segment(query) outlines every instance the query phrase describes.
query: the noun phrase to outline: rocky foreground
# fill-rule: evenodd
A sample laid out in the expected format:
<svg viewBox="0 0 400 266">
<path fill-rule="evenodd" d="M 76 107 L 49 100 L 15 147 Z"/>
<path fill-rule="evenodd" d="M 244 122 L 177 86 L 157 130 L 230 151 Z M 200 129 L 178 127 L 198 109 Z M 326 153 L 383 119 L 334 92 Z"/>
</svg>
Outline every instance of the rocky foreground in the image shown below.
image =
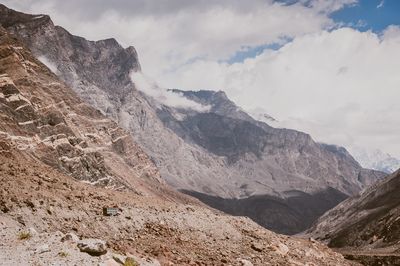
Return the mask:
<svg viewBox="0 0 400 266">
<path fill-rule="evenodd" d="M 1 203 L 0 220 L 1 235 L 0 252 L 0 265 L 119 265 L 129 257 L 141 265 L 353 265 L 342 257 L 325 246 L 316 242 L 279 235 L 264 229 L 247 218 L 230 216 L 207 208 L 185 197 L 174 200 L 165 200 L 98 188 L 76 181 L 57 171 L 18 151 L 8 150 L 4 142 L 0 156 L 0 199 Z M 102 206 L 118 206 L 120 210 L 118 216 L 103 216 Z"/>
</svg>

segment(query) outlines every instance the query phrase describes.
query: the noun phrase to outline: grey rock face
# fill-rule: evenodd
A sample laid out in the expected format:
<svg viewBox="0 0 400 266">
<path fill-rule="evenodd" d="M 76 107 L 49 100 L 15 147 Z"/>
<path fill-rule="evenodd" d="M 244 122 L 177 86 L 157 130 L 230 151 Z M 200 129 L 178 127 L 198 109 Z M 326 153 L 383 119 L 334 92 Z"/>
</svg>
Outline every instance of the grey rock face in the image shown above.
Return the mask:
<svg viewBox="0 0 400 266">
<path fill-rule="evenodd" d="M 160 170 L 161 176 L 171 185 L 176 188 L 228 199 L 245 198 L 257 195 L 267 195 L 283 198 L 291 197 L 289 192 L 294 190 L 312 194 L 332 188 L 348 195 L 353 195 L 382 176 L 380 172 L 365 170 L 344 150 L 331 147 L 314 142 L 310 136 L 304 133 L 287 129 L 275 129 L 264 123 L 253 119 L 226 97 L 225 93 L 209 91 L 191 92 L 173 91 L 181 93 L 189 99 L 211 107 L 209 112 L 203 113 L 190 110 L 168 107 L 136 90 L 128 75 L 133 71 L 140 71 L 137 55 L 133 48 L 124 49 L 114 40 L 92 42 L 70 34 L 60 27 L 54 25 L 46 15 L 38 19 L 32 16 L 14 12 L 2 7 L 0 11 L 0 23 L 24 41 L 36 56 L 46 58 L 56 66 L 58 76 L 74 89 L 80 97 L 117 122 L 121 126 L 130 131 L 133 137 L 151 157 Z M 123 152 L 117 137 L 113 142 L 113 147 Z M 93 165 L 97 163 L 95 156 L 87 162 Z M 49 121 L 57 121 L 57 114 L 52 114 Z"/>
<path fill-rule="evenodd" d="M 0 27 L 0 113 L 0 140 L 4 140 L 14 148 L 30 153 L 37 159 L 52 167 L 56 168 L 80 181 L 112 189 L 127 189 L 139 193 L 145 193 L 146 189 L 141 189 L 140 183 L 149 182 L 155 187 L 162 183 L 157 169 L 150 159 L 137 145 L 126 131 L 92 107 L 86 104 L 69 88 L 63 83 L 31 54 L 28 50 L 24 48 L 20 41 L 11 36 L 4 28 Z M 34 204 L 30 201 L 29 208 L 35 208 Z"/>
<path fill-rule="evenodd" d="M 315 143 L 309 135 L 295 130 L 273 128 L 263 122 L 254 120 L 231 101 L 222 92 L 202 91 L 197 92 L 173 90 L 201 104 L 211 106 L 211 111 L 207 113 L 196 113 L 185 110 L 173 110 L 169 107 L 157 112 L 164 124 L 187 141 L 202 147 L 212 154 L 226 158 L 230 169 L 235 168 L 241 171 L 252 168 L 250 177 L 248 172 L 242 173 L 248 181 L 257 176 L 264 176 L 259 184 L 266 184 L 275 189 L 278 194 L 291 189 L 312 192 L 318 191 L 323 188 L 332 187 L 350 195 L 356 193 L 366 186 L 374 182 L 384 175 L 380 172 L 363 169 L 344 148 L 333 145 Z M 180 119 L 176 119 L 176 112 L 181 112 Z M 260 172 L 253 173 L 259 169 L 265 170 L 264 174 Z M 247 182 L 240 185 L 247 188 L 249 184 Z M 288 178 L 283 186 L 279 182 Z M 248 164 L 254 164 L 253 168 Z M 298 184 L 295 180 L 301 180 Z"/>
</svg>

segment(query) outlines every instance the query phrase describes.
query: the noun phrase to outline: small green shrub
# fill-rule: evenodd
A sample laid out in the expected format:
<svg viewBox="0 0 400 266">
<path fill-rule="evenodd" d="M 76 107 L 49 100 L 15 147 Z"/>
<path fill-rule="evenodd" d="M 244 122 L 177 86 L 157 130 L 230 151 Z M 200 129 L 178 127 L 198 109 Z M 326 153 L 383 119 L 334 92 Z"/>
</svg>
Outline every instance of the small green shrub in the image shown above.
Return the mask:
<svg viewBox="0 0 400 266">
<path fill-rule="evenodd" d="M 129 257 L 127 257 L 125 261 L 124 266 L 139 266 L 139 265 L 133 258 Z"/>
<path fill-rule="evenodd" d="M 21 231 L 18 235 L 18 238 L 21 240 L 27 240 L 31 238 L 32 236 L 30 232 L 25 231 Z"/>
</svg>

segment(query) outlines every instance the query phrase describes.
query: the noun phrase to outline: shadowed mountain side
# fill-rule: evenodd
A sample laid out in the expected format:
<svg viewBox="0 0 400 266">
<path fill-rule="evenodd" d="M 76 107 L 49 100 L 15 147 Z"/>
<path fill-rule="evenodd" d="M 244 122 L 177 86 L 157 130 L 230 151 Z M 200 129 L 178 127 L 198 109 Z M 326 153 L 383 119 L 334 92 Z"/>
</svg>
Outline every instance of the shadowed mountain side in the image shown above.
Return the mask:
<svg viewBox="0 0 400 266">
<path fill-rule="evenodd" d="M 395 245 L 399 248 L 398 244 L 400 240 L 400 170 L 378 182 L 366 190 L 361 195 L 348 199 L 322 216 L 310 231 L 311 234 L 320 239 L 328 241 L 329 245 L 333 247 L 340 248 L 348 247 L 379 248 L 391 246 Z"/>
<path fill-rule="evenodd" d="M 398 171 L 370 187 L 357 196 L 347 199 L 337 206 L 323 215 L 318 220 L 308 232 L 312 236 L 317 239 L 325 241 L 331 247 L 340 249 L 340 252 L 350 259 L 359 261 L 364 265 L 400 265 L 400 171 Z"/>
<path fill-rule="evenodd" d="M 184 193 L 197 198 L 204 203 L 214 208 L 235 216 L 247 216 L 262 226 L 275 232 L 292 235 L 298 233 L 310 227 L 315 220 L 325 212 L 347 198 L 347 195 L 333 188 L 329 188 L 314 194 L 309 194 L 299 191 L 290 191 L 286 192 L 285 198 L 281 198 L 268 195 L 258 195 L 240 199 L 228 199 L 209 195 L 197 192 L 185 190 L 180 191 Z"/>
</svg>

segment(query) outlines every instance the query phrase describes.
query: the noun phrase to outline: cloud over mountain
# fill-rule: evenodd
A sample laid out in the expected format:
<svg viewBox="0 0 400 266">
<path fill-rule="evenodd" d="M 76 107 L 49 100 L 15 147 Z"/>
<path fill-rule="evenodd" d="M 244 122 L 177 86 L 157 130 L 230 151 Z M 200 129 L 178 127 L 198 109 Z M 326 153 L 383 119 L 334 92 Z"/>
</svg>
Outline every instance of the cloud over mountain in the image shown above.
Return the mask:
<svg viewBox="0 0 400 266">
<path fill-rule="evenodd" d="M 400 84 L 397 71 L 399 67 L 400 28 L 394 25 L 381 32 L 360 31 L 342 26 L 350 24 L 336 22 L 331 18 L 333 13 L 347 7 L 363 4 L 355 0 L 265 0 L 242 1 L 237 0 L 199 1 L 172 0 L 168 1 L 123 0 L 116 2 L 101 0 L 77 1 L 23 0 L 19 1 L 3 0 L 8 6 L 32 13 L 48 13 L 60 24 L 76 34 L 92 39 L 115 37 L 126 46 L 133 45 L 137 48 L 144 73 L 159 83 L 161 87 L 198 90 L 203 89 L 223 90 L 242 107 L 248 109 L 262 108 L 279 121 L 281 126 L 293 127 L 311 133 L 317 140 L 347 146 L 362 146 L 373 149 L 377 148 L 396 156 L 400 156 L 400 147 L 392 144 L 400 142 L 397 134 L 400 124 L 398 119 L 400 110 L 396 101 Z M 236 60 L 237 53 L 243 53 L 244 60 Z"/>
<path fill-rule="evenodd" d="M 261 107 L 268 113 L 280 121 L 280 126 L 294 128 L 311 133 L 317 140 L 329 143 L 335 143 L 350 147 L 354 145 L 381 149 L 399 157 L 400 147 L 392 143 L 399 143 L 398 134 L 400 127 L 399 119 L 400 108 L 397 103 L 399 93 L 400 81 L 396 73 L 400 66 L 400 32 L 398 27 L 392 26 L 380 35 L 370 32 L 362 32 L 349 28 L 342 28 L 331 31 L 324 31 L 299 37 L 277 50 L 266 50 L 255 58 L 250 58 L 241 63 L 228 64 L 207 60 L 199 60 L 176 70 L 179 75 L 167 74 L 158 78 L 167 85 L 178 84 L 182 87 L 191 89 L 204 88 L 224 88 L 228 95 L 246 109 Z M 201 78 L 207 75 L 207 79 Z"/>
</svg>

